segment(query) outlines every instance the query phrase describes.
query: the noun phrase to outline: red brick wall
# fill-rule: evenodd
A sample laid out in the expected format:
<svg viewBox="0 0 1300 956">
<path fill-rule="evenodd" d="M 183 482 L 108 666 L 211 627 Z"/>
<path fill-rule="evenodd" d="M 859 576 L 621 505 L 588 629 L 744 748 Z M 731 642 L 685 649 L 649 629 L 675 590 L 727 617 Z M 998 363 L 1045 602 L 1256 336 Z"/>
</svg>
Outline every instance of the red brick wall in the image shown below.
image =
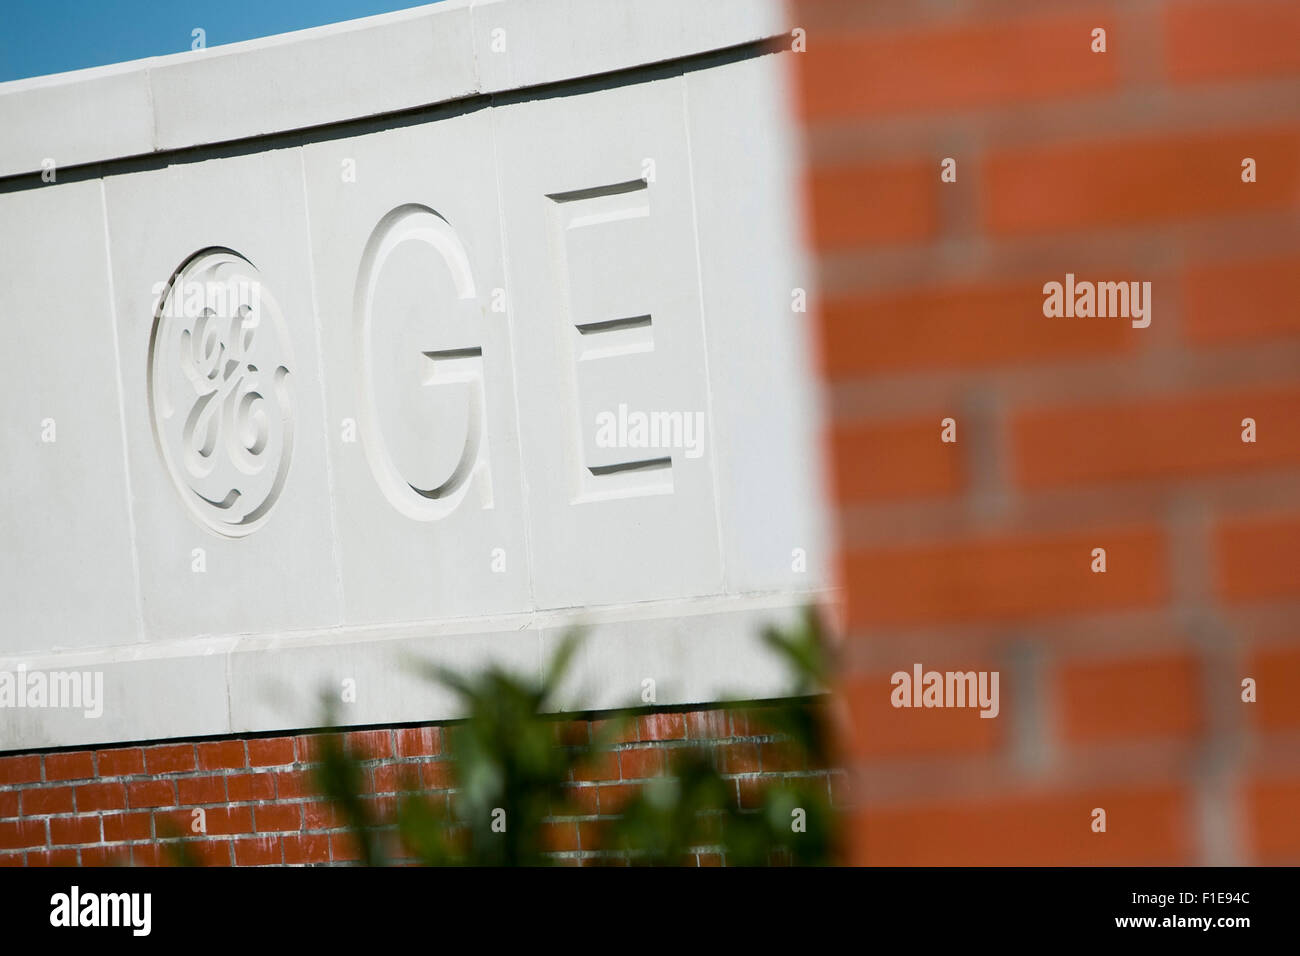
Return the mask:
<svg viewBox="0 0 1300 956">
<path fill-rule="evenodd" d="M 154 865 L 174 862 L 177 842 L 207 865 L 316 864 L 356 860 L 356 849 L 331 806 L 317 795 L 313 773 L 318 735 L 307 735 L 171 742 L 104 749 L 0 756 L 0 865 Z M 573 782 L 573 804 L 582 813 L 550 821 L 550 836 L 559 860 L 577 864 L 594 858 L 600 827 L 643 781 L 663 771 L 670 750 L 695 744 L 709 747 L 744 807 L 752 790 L 774 779 L 796 776 L 825 780 L 828 790 L 840 774 L 791 767 L 780 740 L 752 723 L 744 711 L 710 709 L 645 713 L 625 724 L 609 757 Z M 380 815 L 390 817 L 402 779 L 414 774 L 430 793 L 452 794 L 451 764 L 443 747 L 445 724 L 348 732 L 344 745 L 364 762 L 370 800 Z M 595 718 L 556 723 L 557 741 L 583 743 L 601 720 Z M 207 834 L 191 834 L 192 810 L 205 808 Z M 722 862 L 714 848 L 702 847 L 694 856 L 700 866 Z"/>
<path fill-rule="evenodd" d="M 829 441 L 846 611 L 844 703 L 851 716 L 855 860 L 879 864 L 1300 863 L 1300 294 L 1300 4 L 1290 0 L 1127 0 L 1123 2 L 794 0 L 808 51 L 795 55 L 808 173 L 809 230 L 822 292 L 817 319 L 831 422 Z M 891 707 L 889 675 L 919 662 L 931 670 L 988 669 L 1001 672 L 1001 715 Z M 1143 330 L 1122 319 L 1044 318 L 1042 285 L 1070 272 L 1082 279 L 1151 281 L 1154 321 Z M 957 419 L 958 442 L 940 442 L 940 419 Z M 1090 572 L 1092 548 L 1107 549 L 1107 573 Z M 1242 678 L 1258 681 L 1258 703 L 1241 702 Z M 942 158 L 957 159 L 957 182 L 940 182 Z M 1257 183 L 1241 182 L 1242 158 L 1257 160 Z M 1258 442 L 1240 441 L 1244 417 L 1257 420 Z M 1090 51 L 1094 27 L 1107 29 L 1107 52 Z M 1107 832 L 1091 832 L 1094 807 L 1107 810 Z"/>
</svg>

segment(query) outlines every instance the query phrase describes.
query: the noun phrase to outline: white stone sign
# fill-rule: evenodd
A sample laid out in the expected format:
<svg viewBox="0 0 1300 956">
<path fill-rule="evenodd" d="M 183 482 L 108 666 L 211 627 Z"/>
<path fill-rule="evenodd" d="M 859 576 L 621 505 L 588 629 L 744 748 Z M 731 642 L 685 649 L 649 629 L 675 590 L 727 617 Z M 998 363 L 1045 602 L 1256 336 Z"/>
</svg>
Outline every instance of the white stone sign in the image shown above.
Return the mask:
<svg viewBox="0 0 1300 956">
<path fill-rule="evenodd" d="M 356 687 L 337 717 L 350 725 L 457 717 L 455 699 L 413 672 L 412 659 L 468 668 L 494 659 L 537 672 L 568 627 L 588 630 L 565 709 L 681 704 L 783 692 L 785 675 L 760 644 L 758 629 L 825 593 L 818 406 L 806 315 L 791 310 L 792 292 L 812 284 L 798 247 L 797 178 L 784 81 L 789 29 L 776 2 L 451 2 L 250 43 L 0 86 L 0 307 L 9 337 L 0 355 L 0 671 L 103 673 L 102 707 L 0 707 L 0 750 L 309 727 L 319 718 L 319 692 Z"/>
</svg>

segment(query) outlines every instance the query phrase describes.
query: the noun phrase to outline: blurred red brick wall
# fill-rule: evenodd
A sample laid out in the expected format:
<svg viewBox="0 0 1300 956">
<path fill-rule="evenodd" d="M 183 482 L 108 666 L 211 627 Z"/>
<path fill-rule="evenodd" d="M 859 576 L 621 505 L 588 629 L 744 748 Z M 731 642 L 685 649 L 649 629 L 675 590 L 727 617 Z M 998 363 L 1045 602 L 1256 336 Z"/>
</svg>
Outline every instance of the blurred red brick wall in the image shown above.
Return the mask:
<svg viewBox="0 0 1300 956">
<path fill-rule="evenodd" d="M 795 56 L 807 166 L 808 232 L 821 286 L 818 314 L 845 613 L 844 699 L 852 724 L 853 859 L 874 864 L 1300 863 L 1300 281 L 1300 3 L 1295 0 L 1140 0 L 1058 3 L 1005 0 L 794 0 L 807 51 Z M 999 670 L 1001 715 L 982 720 L 975 710 L 892 708 L 890 674 L 918 663 L 935 670 Z M 1044 318 L 1043 285 L 1069 274 L 1091 281 L 1151 281 L 1152 325 L 1136 329 L 1124 318 Z M 942 418 L 957 420 L 957 443 L 940 442 Z M 957 182 L 940 182 L 943 158 L 957 159 Z M 1107 549 L 1107 572 L 1090 571 L 1095 547 Z M 1257 182 L 1242 182 L 1243 158 L 1257 160 Z M 1245 677 L 1257 681 L 1258 702 L 1241 701 Z M 1246 417 L 1257 421 L 1258 442 L 1240 440 Z M 1095 807 L 1107 811 L 1106 833 L 1091 830 Z M 1091 52 L 1096 27 L 1106 29 L 1106 53 Z"/>
</svg>

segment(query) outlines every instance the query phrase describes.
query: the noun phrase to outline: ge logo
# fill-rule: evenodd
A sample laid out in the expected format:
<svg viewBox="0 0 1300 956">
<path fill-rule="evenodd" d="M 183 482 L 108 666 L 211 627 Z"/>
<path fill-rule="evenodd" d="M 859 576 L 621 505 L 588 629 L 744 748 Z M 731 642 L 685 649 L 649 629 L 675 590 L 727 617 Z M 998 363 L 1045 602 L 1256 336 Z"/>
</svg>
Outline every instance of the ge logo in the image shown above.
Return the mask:
<svg viewBox="0 0 1300 956">
<path fill-rule="evenodd" d="M 263 286 L 257 268 L 232 250 L 215 248 L 201 251 L 186 261 L 160 293 L 149 344 L 148 398 L 156 442 L 171 477 L 192 515 L 215 532 L 232 537 L 247 535 L 262 525 L 282 492 L 292 457 L 293 413 L 291 380 L 292 354 L 278 305 Z"/>
<path fill-rule="evenodd" d="M 431 522 L 447 518 L 469 498 L 485 509 L 494 507 L 484 382 L 483 306 L 466 247 L 448 221 L 430 207 L 408 203 L 392 210 L 375 225 L 361 255 L 352 302 L 351 356 L 355 370 L 355 399 L 365 456 L 380 492 L 397 511 L 414 521 Z M 172 279 L 155 290 L 159 297 L 150 341 L 149 404 L 157 443 L 172 479 L 192 513 L 216 533 L 235 537 L 249 534 L 263 524 L 282 493 L 293 452 L 292 352 L 281 312 L 252 263 L 231 249 L 211 248 L 188 258 Z M 605 261 L 604 246 L 650 216 L 644 180 L 549 196 L 558 211 L 552 219 L 582 261 Z M 591 405 L 578 382 L 577 364 L 589 369 L 605 359 L 653 352 L 656 331 L 649 310 L 637 307 L 630 318 L 606 315 L 599 298 L 584 293 L 566 341 L 572 367 L 567 371 L 580 404 Z M 671 492 L 671 457 L 631 452 L 603 454 L 579 470 L 575 501 Z M 589 254 L 599 241 L 601 257 Z"/>
<path fill-rule="evenodd" d="M 492 506 L 491 480 L 484 448 L 483 352 L 476 339 L 482 316 L 468 256 L 456 233 L 442 217 L 427 207 L 407 204 L 392 211 L 378 223 L 364 251 L 358 277 L 353 341 L 363 442 L 375 481 L 391 505 L 411 519 L 431 522 L 452 513 L 473 487 L 483 508 Z M 157 442 L 172 478 L 193 514 L 214 531 L 227 536 L 245 536 L 263 523 L 282 492 L 292 453 L 291 352 L 280 311 L 251 262 L 229 249 L 209 249 L 190 258 L 161 292 L 150 345 L 149 399 Z"/>
</svg>

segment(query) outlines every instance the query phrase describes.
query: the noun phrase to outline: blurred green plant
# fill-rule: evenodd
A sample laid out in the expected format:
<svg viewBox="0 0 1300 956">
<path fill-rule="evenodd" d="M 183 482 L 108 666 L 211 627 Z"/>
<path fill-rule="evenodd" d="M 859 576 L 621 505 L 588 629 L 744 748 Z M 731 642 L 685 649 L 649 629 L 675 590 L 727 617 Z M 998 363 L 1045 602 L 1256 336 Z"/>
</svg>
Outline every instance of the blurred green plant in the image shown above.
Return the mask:
<svg viewBox="0 0 1300 956">
<path fill-rule="evenodd" d="M 708 747 L 690 746 L 674 750 L 667 775 L 650 781 L 626 807 L 611 832 L 616 846 L 633 861 L 661 865 L 681 864 L 690 858 L 692 848 L 713 845 L 729 866 L 781 865 L 822 865 L 834 862 L 837 848 L 835 816 L 824 778 L 791 776 L 756 782 L 755 792 L 747 793 L 720 772 L 716 755 Z M 834 763 L 834 740 L 823 695 L 831 677 L 829 647 L 816 609 L 806 608 L 797 626 L 786 631 L 770 627 L 763 631 L 763 641 L 785 661 L 794 678 L 789 697 L 759 706 L 728 708 L 758 732 L 779 737 L 787 768 L 829 769 Z"/>
<path fill-rule="evenodd" d="M 557 717 L 556 698 L 580 642 L 577 634 L 565 637 L 541 680 L 530 680 L 494 665 L 468 678 L 442 667 L 423 666 L 424 674 L 459 695 L 466 717 L 444 730 L 453 790 L 425 792 L 413 778 L 403 782 L 391 819 L 379 819 L 374 798 L 367 795 L 365 768 L 356 755 L 346 752 L 341 734 L 321 735 L 316 777 L 320 791 L 333 805 L 355 840 L 361 864 L 380 865 L 395 857 L 427 865 L 537 866 L 558 863 L 550 837 L 557 819 L 583 815 L 573 804 L 572 784 L 588 767 L 609 759 L 615 740 L 637 714 L 631 710 L 600 721 L 586 738 L 575 742 L 564 737 L 571 716 Z M 730 865 L 818 865 L 835 862 L 837 845 L 836 822 L 824 775 L 799 776 L 798 769 L 830 769 L 835 755 L 823 696 L 830 673 L 826 637 L 815 610 L 806 609 L 798 625 L 788 630 L 766 629 L 762 639 L 785 660 L 793 676 L 790 697 L 760 705 L 727 705 L 757 733 L 775 735 L 790 775 L 756 780 L 744 789 L 720 770 L 717 749 L 695 745 L 672 747 L 665 774 L 646 783 L 615 816 L 589 831 L 599 837 L 597 862 L 668 865 L 688 863 L 697 852 L 716 853 Z M 334 712 L 326 701 L 324 726 L 334 726 Z"/>
</svg>

